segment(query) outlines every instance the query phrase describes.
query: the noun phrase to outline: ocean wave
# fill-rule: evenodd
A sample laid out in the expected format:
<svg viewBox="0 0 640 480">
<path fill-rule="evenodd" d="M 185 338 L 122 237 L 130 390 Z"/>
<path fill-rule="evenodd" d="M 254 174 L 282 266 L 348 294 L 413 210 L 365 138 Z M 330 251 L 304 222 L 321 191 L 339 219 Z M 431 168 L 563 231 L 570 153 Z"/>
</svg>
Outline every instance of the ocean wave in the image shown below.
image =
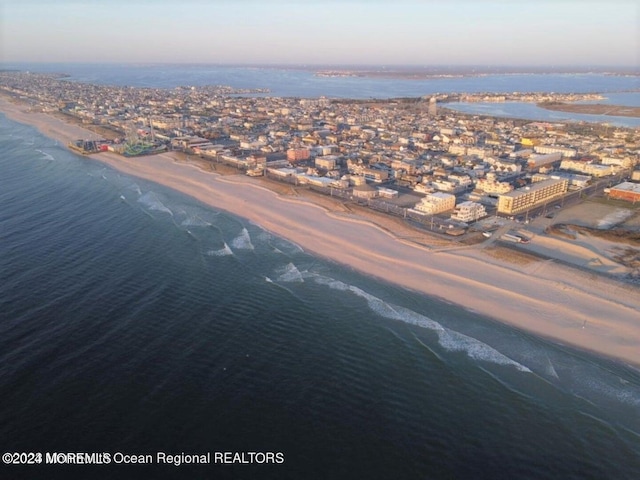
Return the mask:
<svg viewBox="0 0 640 480">
<path fill-rule="evenodd" d="M 303 276 L 296 266 L 292 263 L 287 264 L 287 265 L 276 270 L 276 272 L 278 275 L 277 280 L 281 282 L 296 282 L 300 283 L 304 282 Z"/>
<path fill-rule="evenodd" d="M 239 235 L 231 241 L 231 246 L 236 249 L 247 250 L 254 250 L 254 247 L 251 241 L 251 238 L 246 228 L 243 228 Z"/>
<path fill-rule="evenodd" d="M 205 255 L 210 256 L 215 256 L 217 257 L 233 255 L 233 252 L 229 246 L 225 243 L 223 248 L 216 250 L 209 250 L 205 252 Z"/>
<path fill-rule="evenodd" d="M 292 242 L 277 237 L 273 237 L 269 243 L 272 247 L 276 253 L 280 253 L 289 256 L 304 253 L 304 250 L 298 245 Z"/>
<path fill-rule="evenodd" d="M 138 202 L 145 206 L 150 210 L 167 213 L 173 217 L 173 212 L 162 203 L 157 197 L 155 193 L 150 191 L 141 196 L 138 200 Z"/>
<path fill-rule="evenodd" d="M 40 153 L 44 156 L 45 160 L 46 159 L 50 161 L 52 161 L 56 159 L 51 155 L 48 153 L 38 149 L 35 150 Z"/>
<path fill-rule="evenodd" d="M 211 223 L 208 222 L 196 215 L 189 215 L 185 220 L 181 222 L 182 227 L 183 226 L 200 226 L 204 227 L 211 226 Z"/>
<path fill-rule="evenodd" d="M 356 295 L 365 299 L 369 308 L 375 313 L 383 317 L 428 329 L 437 333 L 439 346 L 450 352 L 465 352 L 469 358 L 501 365 L 513 366 L 519 371 L 531 373 L 530 369 L 501 353 L 487 344 L 481 341 L 445 327 L 439 323 L 425 316 L 406 308 L 388 303 L 377 297 L 366 292 L 359 288 L 331 278 L 316 276 L 315 281 L 319 284 L 326 285 L 330 288 L 342 291 L 349 291 Z"/>
<path fill-rule="evenodd" d="M 135 183 L 134 183 L 129 187 L 132 189 L 139 195 L 137 196 L 142 196 L 142 193 L 140 187 Z"/>
</svg>

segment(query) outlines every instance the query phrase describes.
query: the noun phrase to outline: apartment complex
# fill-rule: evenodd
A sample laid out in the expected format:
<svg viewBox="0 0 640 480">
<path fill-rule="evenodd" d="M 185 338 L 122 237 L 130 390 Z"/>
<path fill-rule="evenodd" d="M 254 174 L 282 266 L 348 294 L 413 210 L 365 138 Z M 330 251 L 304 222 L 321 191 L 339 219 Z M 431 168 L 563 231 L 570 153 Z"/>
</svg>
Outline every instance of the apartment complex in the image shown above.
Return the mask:
<svg viewBox="0 0 640 480">
<path fill-rule="evenodd" d="M 572 148 L 555 145 L 535 145 L 533 150 L 537 153 L 542 154 L 546 154 L 559 153 L 563 157 L 567 158 L 571 158 L 576 157 L 577 153 L 576 149 Z"/>
<path fill-rule="evenodd" d="M 442 213 L 451 210 L 455 207 L 455 203 L 456 199 L 455 195 L 440 192 L 436 192 L 428 195 L 415 205 L 414 210 L 423 214 L 432 215 Z"/>
<path fill-rule="evenodd" d="M 565 170 L 569 170 L 578 172 L 595 177 L 602 177 L 618 173 L 622 168 L 618 165 L 605 165 L 583 160 L 563 160 L 560 165 L 560 169 Z"/>
<path fill-rule="evenodd" d="M 479 203 L 470 201 L 465 201 L 456 206 L 454 212 L 451 217 L 452 220 L 456 220 L 461 222 L 468 223 L 474 222 L 486 216 L 487 214 L 484 206 Z"/>
<path fill-rule="evenodd" d="M 513 190 L 513 186 L 506 182 L 499 182 L 495 173 L 491 172 L 486 174 L 486 178 L 480 179 L 476 181 L 476 189 L 481 190 L 488 194 L 504 194 L 509 192 Z"/>
<path fill-rule="evenodd" d="M 303 148 L 301 149 L 291 149 L 287 150 L 287 160 L 290 162 L 297 162 L 309 159 L 310 157 L 310 150 Z"/>
<path fill-rule="evenodd" d="M 568 190 L 568 179 L 552 179 L 544 180 L 499 196 L 498 203 L 498 213 L 510 215 L 522 212 L 560 196 Z"/>
</svg>

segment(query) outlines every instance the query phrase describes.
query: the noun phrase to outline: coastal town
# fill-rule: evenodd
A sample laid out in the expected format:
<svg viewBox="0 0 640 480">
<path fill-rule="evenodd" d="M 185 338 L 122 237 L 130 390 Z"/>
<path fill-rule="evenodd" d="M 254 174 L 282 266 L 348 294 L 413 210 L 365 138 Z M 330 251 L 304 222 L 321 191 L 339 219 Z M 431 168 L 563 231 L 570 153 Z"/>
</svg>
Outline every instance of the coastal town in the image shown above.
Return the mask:
<svg viewBox="0 0 640 480">
<path fill-rule="evenodd" d="M 71 142 L 70 147 L 84 155 L 108 150 L 130 158 L 168 151 L 179 151 L 217 165 L 231 167 L 236 172 L 302 187 L 401 218 L 412 225 L 450 237 L 461 237 L 471 242 L 490 238 L 502 223 L 498 219 L 525 226 L 537 218 L 553 218 L 559 209 L 583 202 L 586 198 L 601 197 L 635 206 L 640 200 L 639 130 L 584 123 L 552 123 L 463 114 L 446 107 L 454 98 L 446 94 L 415 98 L 355 100 L 320 98 L 272 98 L 265 89 L 241 90 L 226 86 L 180 87 L 169 89 L 108 86 L 72 82 L 60 75 L 0 71 L 0 93 L 29 104 L 31 110 L 60 115 L 96 132 L 96 136 Z M 507 95 L 485 94 L 455 95 L 456 100 L 483 101 L 569 102 L 602 98 L 597 94 L 556 94 L 527 92 Z M 501 240 L 526 244 L 529 235 L 502 228 Z"/>
</svg>

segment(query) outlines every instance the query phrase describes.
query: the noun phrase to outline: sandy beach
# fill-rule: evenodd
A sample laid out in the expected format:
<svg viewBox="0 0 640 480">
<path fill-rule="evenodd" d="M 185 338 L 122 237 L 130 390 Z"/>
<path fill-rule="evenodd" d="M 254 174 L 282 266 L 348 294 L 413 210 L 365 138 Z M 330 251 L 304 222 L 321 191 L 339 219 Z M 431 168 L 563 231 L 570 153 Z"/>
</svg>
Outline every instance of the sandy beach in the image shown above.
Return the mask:
<svg viewBox="0 0 640 480">
<path fill-rule="evenodd" d="M 90 158 L 107 164 L 124 173 L 159 183 L 191 196 L 208 205 L 243 217 L 317 255 L 403 287 L 451 302 L 559 343 L 580 348 L 640 367 L 640 291 L 637 287 L 542 260 L 521 263 L 509 262 L 491 255 L 480 246 L 456 248 L 434 248 L 408 240 L 406 235 L 373 224 L 364 216 L 314 203 L 306 197 L 279 194 L 242 175 L 221 175 L 205 171 L 190 163 L 180 162 L 170 153 L 147 157 L 125 158 L 113 153 L 99 153 Z M 26 107 L 11 102 L 0 96 L 0 110 L 13 120 L 36 126 L 42 133 L 63 143 L 79 138 L 96 138 L 95 134 L 46 114 L 26 111 Z"/>
</svg>

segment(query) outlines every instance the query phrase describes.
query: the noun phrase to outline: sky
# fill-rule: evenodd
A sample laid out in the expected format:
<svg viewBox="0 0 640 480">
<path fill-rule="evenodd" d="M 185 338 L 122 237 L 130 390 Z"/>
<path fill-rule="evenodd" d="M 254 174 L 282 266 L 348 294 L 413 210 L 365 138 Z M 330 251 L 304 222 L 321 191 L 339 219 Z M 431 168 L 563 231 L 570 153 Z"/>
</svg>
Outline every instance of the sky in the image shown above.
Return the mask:
<svg viewBox="0 0 640 480">
<path fill-rule="evenodd" d="M 624 0 L 595 1 L 589 0 L 384 0 L 127 0 L 0 0 L 0 63 L 23 62 L 213 63 L 222 64 L 388 65 L 595 66 L 640 66 L 640 2 Z"/>
</svg>

